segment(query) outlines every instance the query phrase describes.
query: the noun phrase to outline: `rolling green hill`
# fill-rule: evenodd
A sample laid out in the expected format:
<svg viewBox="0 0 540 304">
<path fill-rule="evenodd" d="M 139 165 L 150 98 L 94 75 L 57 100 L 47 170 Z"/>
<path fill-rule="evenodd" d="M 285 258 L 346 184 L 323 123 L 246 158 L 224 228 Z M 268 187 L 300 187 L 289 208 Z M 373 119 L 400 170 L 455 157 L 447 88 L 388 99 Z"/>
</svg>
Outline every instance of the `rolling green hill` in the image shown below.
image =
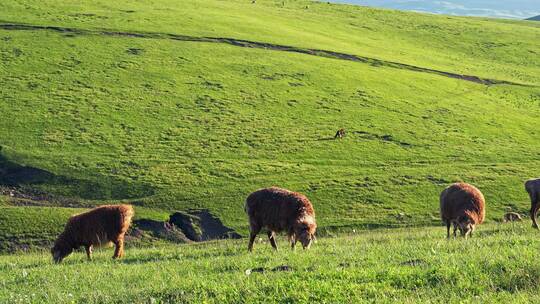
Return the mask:
<svg viewBox="0 0 540 304">
<path fill-rule="evenodd" d="M 127 1 L 7 1 L 0 2 L 0 188 L 3 217 L 0 234 L 4 240 L 23 241 L 29 237 L 44 238 L 58 231 L 68 211 L 59 207 L 84 208 L 112 201 L 133 202 L 145 217 L 158 217 L 175 210 L 206 208 L 243 234 L 247 228 L 243 206 L 246 195 L 261 187 L 277 185 L 306 193 L 314 203 L 321 231 L 346 229 L 438 224 L 438 194 L 449 182 L 464 181 L 477 185 L 486 195 L 488 220 L 498 219 L 506 210 L 525 211 L 529 205 L 522 181 L 538 174 L 540 142 L 537 124 L 540 111 L 540 24 L 530 22 L 428 15 L 308 1 Z M 58 207 L 43 214 L 54 219 L 23 225 L 21 218 L 36 216 L 36 207 Z M 348 134 L 343 140 L 332 140 L 335 131 L 343 126 Z"/>
</svg>

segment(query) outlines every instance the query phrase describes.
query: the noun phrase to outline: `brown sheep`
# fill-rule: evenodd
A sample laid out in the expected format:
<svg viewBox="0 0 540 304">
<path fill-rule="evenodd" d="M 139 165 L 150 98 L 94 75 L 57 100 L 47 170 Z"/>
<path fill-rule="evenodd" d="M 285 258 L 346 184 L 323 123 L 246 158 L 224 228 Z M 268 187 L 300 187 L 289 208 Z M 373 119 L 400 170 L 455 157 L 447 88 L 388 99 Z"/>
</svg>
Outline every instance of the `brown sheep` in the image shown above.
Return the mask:
<svg viewBox="0 0 540 304">
<path fill-rule="evenodd" d="M 525 188 L 529 195 L 531 202 L 530 216 L 532 221 L 532 226 L 537 229 L 539 228 L 536 219 L 538 211 L 540 208 L 540 179 L 530 179 L 525 182 Z"/>
<path fill-rule="evenodd" d="M 335 133 L 334 139 L 338 139 L 336 138 L 343 139 L 341 138 L 345 137 L 346 132 L 344 128 L 340 128 L 342 129 L 337 130 L 336 135 Z"/>
<path fill-rule="evenodd" d="M 124 236 L 130 225 L 134 212 L 132 206 L 128 205 L 105 205 L 93 209 L 87 212 L 72 216 L 68 221 L 63 232 L 58 237 L 51 251 L 54 262 L 59 263 L 75 249 L 84 246 L 89 260 L 91 260 L 93 246 L 99 246 L 114 243 L 115 247 L 113 258 L 121 258 L 124 254 Z"/>
<path fill-rule="evenodd" d="M 469 184 L 463 183 L 455 183 L 443 190 L 440 196 L 440 207 L 441 217 L 447 228 L 447 238 L 450 238 L 450 226 L 452 223 L 454 228 L 453 233 L 455 238 L 457 228 L 459 228 L 462 236 L 466 238 L 469 234 L 471 237 L 476 225 L 483 223 L 485 216 L 485 200 L 483 194 L 475 187 Z"/>
<path fill-rule="evenodd" d="M 258 190 L 249 195 L 246 201 L 245 210 L 249 217 L 250 231 L 250 237 L 248 250 L 252 251 L 255 238 L 262 228 L 268 229 L 268 238 L 273 248 L 277 250 L 277 245 L 275 239 L 275 233 L 285 231 L 289 238 L 293 251 L 297 241 L 300 241 L 304 249 L 308 249 L 315 238 L 316 225 L 314 208 L 307 197 L 299 193 L 294 192 L 276 187 L 272 187 Z"/>
<path fill-rule="evenodd" d="M 504 223 L 518 221 L 522 221 L 522 218 L 520 214 L 513 212 L 509 212 L 505 214 L 504 213 L 503 220 Z"/>
</svg>

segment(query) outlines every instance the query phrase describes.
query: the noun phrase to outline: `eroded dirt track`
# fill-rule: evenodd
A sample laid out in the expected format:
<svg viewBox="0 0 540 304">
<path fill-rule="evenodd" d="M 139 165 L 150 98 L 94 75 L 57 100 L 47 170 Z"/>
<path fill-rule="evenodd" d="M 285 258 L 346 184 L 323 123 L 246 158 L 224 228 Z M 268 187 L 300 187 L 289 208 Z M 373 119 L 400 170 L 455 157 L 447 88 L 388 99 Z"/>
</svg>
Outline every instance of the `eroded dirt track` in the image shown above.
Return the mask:
<svg viewBox="0 0 540 304">
<path fill-rule="evenodd" d="M 418 72 L 434 74 L 446 77 L 487 85 L 497 85 L 501 84 L 525 86 L 527 85 L 509 81 L 492 79 L 469 75 L 465 75 L 421 67 L 390 61 L 326 50 L 305 48 L 260 42 L 232 38 L 212 37 L 202 37 L 190 36 L 166 33 L 140 32 L 128 32 L 103 29 L 83 29 L 64 27 L 0 22 L 0 29 L 7 30 L 20 30 L 33 31 L 38 30 L 53 31 L 70 35 L 98 35 L 139 38 L 152 39 L 167 39 L 179 41 L 214 43 L 226 44 L 240 47 L 299 53 L 316 56 L 363 63 L 378 67 L 387 67 Z"/>
</svg>

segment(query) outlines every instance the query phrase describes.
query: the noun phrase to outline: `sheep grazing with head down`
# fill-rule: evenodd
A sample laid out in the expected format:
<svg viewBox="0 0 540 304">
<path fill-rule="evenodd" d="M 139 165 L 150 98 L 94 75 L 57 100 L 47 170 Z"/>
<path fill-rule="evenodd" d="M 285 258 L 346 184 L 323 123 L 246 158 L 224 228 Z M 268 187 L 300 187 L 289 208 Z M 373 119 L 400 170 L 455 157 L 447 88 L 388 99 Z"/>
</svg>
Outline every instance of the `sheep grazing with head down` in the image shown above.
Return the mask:
<svg viewBox="0 0 540 304">
<path fill-rule="evenodd" d="M 257 234 L 265 227 L 268 231 L 268 238 L 273 248 L 277 250 L 277 246 L 275 238 L 275 233 L 283 231 L 287 233 L 293 250 L 297 241 L 300 241 L 304 249 L 308 249 L 315 238 L 316 225 L 314 208 L 307 197 L 299 193 L 294 192 L 276 187 L 272 187 L 258 190 L 249 195 L 246 201 L 245 210 L 249 217 L 250 231 L 250 238 L 248 248 L 249 252 L 253 250 L 253 244 Z"/>
<path fill-rule="evenodd" d="M 540 208 L 540 179 L 530 179 L 525 182 L 525 188 L 529 195 L 531 202 L 530 216 L 532 221 L 532 224 L 533 228 L 539 228 L 536 220 L 538 211 Z"/>
<path fill-rule="evenodd" d="M 455 183 L 443 190 L 440 196 L 440 207 L 441 217 L 447 228 L 447 238 L 450 238 L 450 227 L 452 223 L 454 228 L 453 233 L 455 238 L 456 234 L 456 230 L 459 228 L 461 235 L 466 238 L 469 235 L 471 235 L 477 225 L 481 224 L 484 220 L 485 216 L 485 200 L 483 194 L 475 187 L 466 183 Z"/>
<path fill-rule="evenodd" d="M 72 216 L 68 221 L 63 232 L 60 234 L 51 250 L 54 262 L 59 263 L 76 249 L 84 245 L 89 261 L 92 256 L 92 250 L 94 246 L 100 246 L 108 244 L 112 242 L 115 246 L 115 250 L 113 258 L 121 258 L 124 254 L 124 236 L 130 225 L 134 212 L 132 206 L 128 205 L 105 205 L 93 209 L 87 212 Z"/>
</svg>

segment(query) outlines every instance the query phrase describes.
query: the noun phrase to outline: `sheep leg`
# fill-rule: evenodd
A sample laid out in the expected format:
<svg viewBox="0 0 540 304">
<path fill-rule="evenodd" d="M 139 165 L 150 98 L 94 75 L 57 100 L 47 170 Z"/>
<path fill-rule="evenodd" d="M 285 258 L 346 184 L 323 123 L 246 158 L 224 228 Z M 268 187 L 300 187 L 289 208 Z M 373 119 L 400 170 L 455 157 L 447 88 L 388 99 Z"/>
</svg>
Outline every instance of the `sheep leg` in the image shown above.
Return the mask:
<svg viewBox="0 0 540 304">
<path fill-rule="evenodd" d="M 538 228 L 538 225 L 535 223 L 534 206 L 532 206 L 529 213 L 530 213 L 530 217 L 532 221 L 532 227 L 534 228 Z"/>
<path fill-rule="evenodd" d="M 115 246 L 115 251 L 113 256 L 113 260 L 114 259 L 120 258 L 124 256 L 124 244 L 123 239 L 118 239 L 118 240 L 114 242 Z"/>
<path fill-rule="evenodd" d="M 451 225 L 450 221 L 448 221 L 446 222 L 447 232 L 447 239 L 450 239 L 450 229 Z"/>
<path fill-rule="evenodd" d="M 260 232 L 261 228 L 262 227 L 255 227 L 251 226 L 250 233 L 250 238 L 248 246 L 248 251 L 251 252 L 253 251 L 253 244 L 256 237 L 259 232 Z"/>
<path fill-rule="evenodd" d="M 268 236 L 271 246 L 276 250 L 278 249 L 275 238 L 275 233 L 272 231 L 268 231 Z"/>
<path fill-rule="evenodd" d="M 453 235 L 455 239 L 457 236 L 457 225 L 458 227 L 457 223 L 454 222 L 453 225 Z"/>
<path fill-rule="evenodd" d="M 297 241 L 294 235 L 293 234 L 290 238 L 291 245 L 291 249 L 294 251 L 295 250 L 295 246 Z"/>
<path fill-rule="evenodd" d="M 90 261 L 92 260 L 92 256 L 93 246 L 91 245 L 87 245 L 89 246 L 85 246 L 85 250 L 87 255 L 87 259 Z"/>
<path fill-rule="evenodd" d="M 530 215 L 532 222 L 532 227 L 538 229 L 539 229 L 539 227 L 537 223 L 537 215 L 539 207 L 538 200 L 536 199 L 536 195 L 535 193 L 531 193 L 530 196 L 531 200 L 531 204 Z"/>
</svg>

